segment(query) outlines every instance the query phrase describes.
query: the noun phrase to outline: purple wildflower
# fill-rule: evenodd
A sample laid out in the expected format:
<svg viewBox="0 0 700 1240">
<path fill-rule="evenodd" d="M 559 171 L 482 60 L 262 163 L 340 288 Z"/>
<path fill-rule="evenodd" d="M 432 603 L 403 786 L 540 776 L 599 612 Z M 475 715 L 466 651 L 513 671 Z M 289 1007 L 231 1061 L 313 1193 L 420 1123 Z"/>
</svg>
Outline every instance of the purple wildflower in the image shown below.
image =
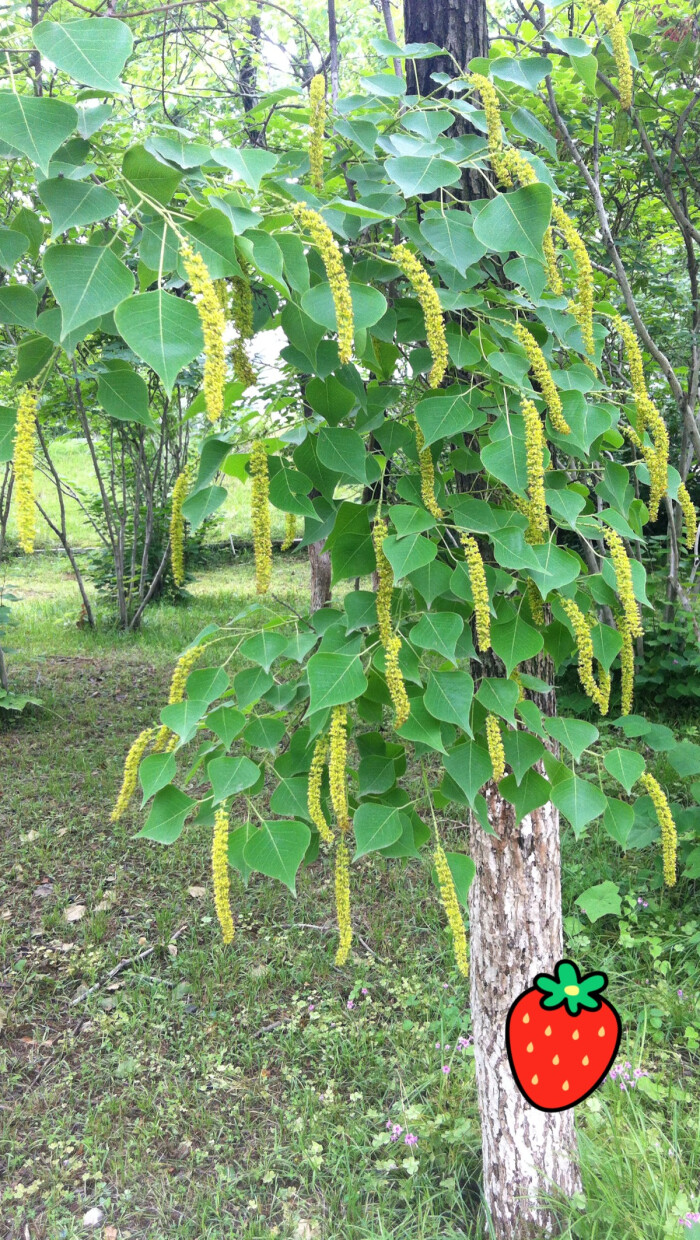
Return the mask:
<svg viewBox="0 0 700 1240">
<path fill-rule="evenodd" d="M 444 1075 L 449 1075 L 451 1069 L 450 1065 L 446 1064 L 447 1065 L 443 1065 L 441 1070 Z"/>
<path fill-rule="evenodd" d="M 407 1133 L 405 1137 L 405 1144 L 408 1146 L 416 1146 L 418 1139 L 416 1135 L 412 1133 Z"/>
</svg>

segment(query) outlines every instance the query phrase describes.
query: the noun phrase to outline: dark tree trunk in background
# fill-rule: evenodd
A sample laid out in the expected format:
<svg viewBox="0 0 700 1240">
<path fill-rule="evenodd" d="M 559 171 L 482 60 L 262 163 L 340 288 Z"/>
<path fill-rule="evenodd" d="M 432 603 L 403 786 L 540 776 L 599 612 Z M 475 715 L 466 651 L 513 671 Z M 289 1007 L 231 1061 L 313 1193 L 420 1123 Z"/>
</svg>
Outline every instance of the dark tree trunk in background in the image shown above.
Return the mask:
<svg viewBox="0 0 700 1240">
<path fill-rule="evenodd" d="M 249 37 L 249 44 L 241 59 L 239 74 L 238 89 L 243 105 L 244 113 L 249 113 L 256 105 L 258 101 L 257 85 L 258 65 L 262 32 L 260 10 L 250 18 L 248 23 Z M 246 129 L 251 145 L 256 146 L 260 144 L 261 137 L 260 131 L 256 126 L 249 124 Z"/>
<path fill-rule="evenodd" d="M 330 552 L 324 551 L 325 539 L 321 541 L 309 544 L 308 550 L 310 569 L 310 609 L 312 613 L 327 605 L 331 599 L 331 565 Z"/>
<path fill-rule="evenodd" d="M 486 5 L 484 0 L 404 0 L 404 34 L 406 43 L 433 42 L 450 54 L 428 59 L 406 62 L 406 74 L 409 93 L 417 93 L 422 95 L 447 93 L 431 77 L 431 73 L 440 72 L 455 75 L 454 57 L 460 69 L 464 69 L 472 58 L 487 55 L 489 46 Z"/>
</svg>

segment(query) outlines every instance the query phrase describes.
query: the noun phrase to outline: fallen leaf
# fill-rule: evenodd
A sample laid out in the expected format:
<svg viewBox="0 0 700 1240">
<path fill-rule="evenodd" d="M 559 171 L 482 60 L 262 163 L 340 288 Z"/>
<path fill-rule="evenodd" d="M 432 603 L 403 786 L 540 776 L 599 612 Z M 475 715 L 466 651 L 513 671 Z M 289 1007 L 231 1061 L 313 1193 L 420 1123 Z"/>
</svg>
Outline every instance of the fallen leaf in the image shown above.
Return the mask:
<svg viewBox="0 0 700 1240">
<path fill-rule="evenodd" d="M 45 882 L 36 887 L 34 893 L 35 896 L 41 898 L 48 898 L 53 892 L 53 884 L 49 882 Z"/>
<path fill-rule="evenodd" d="M 108 1226 L 104 1228 L 103 1236 L 103 1240 L 118 1240 L 118 1232 L 116 1227 L 112 1226 Z"/>
<path fill-rule="evenodd" d="M 35 841 L 38 837 L 38 832 L 32 829 L 26 833 L 20 835 L 20 841 L 24 843 L 30 843 Z"/>
<path fill-rule="evenodd" d="M 142 945 L 140 946 L 146 945 L 148 940 L 145 936 L 140 936 L 138 940 L 138 945 Z"/>
<path fill-rule="evenodd" d="M 2 913 L 0 913 L 0 917 L 4 920 L 9 920 L 12 916 L 12 911 L 8 908 L 2 910 Z"/>
<path fill-rule="evenodd" d="M 177 947 L 175 943 L 168 943 L 168 952 L 171 957 L 176 957 L 178 953 Z"/>
<path fill-rule="evenodd" d="M 83 918 L 87 910 L 85 905 L 79 904 L 71 904 L 64 911 L 63 917 L 65 922 L 72 923 L 77 922 Z"/>
<path fill-rule="evenodd" d="M 206 894 L 206 888 L 199 886 L 190 886 L 188 889 L 188 894 L 194 899 L 202 899 Z"/>
<path fill-rule="evenodd" d="M 95 911 L 110 911 L 114 905 L 114 897 L 107 896 L 95 905 Z"/>
</svg>

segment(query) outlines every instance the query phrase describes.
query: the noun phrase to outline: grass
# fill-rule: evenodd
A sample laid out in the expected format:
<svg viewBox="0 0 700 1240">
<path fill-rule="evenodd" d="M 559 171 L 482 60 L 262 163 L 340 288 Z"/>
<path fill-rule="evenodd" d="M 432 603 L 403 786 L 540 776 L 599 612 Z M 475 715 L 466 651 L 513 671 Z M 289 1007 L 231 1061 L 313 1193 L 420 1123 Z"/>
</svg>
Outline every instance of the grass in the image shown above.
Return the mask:
<svg viewBox="0 0 700 1240">
<path fill-rule="evenodd" d="M 14 687 L 43 698 L 43 707 L 12 721 L 0 737 L 0 1004 L 4 1026 L 0 1059 L 0 1240 L 62 1240 L 85 1235 L 82 1213 L 96 1205 L 104 1212 L 104 1240 L 269 1240 L 462 1240 L 484 1235 L 479 1183 L 481 1151 L 471 1048 L 457 1050 L 457 1038 L 469 1036 L 468 997 L 454 970 L 450 946 L 427 866 L 372 861 L 359 867 L 354 899 L 356 949 L 346 969 L 335 969 L 332 876 L 324 859 L 301 872 L 296 902 L 284 888 L 253 876 L 247 892 L 233 878 L 237 933 L 231 950 L 221 946 L 209 889 L 209 831 L 190 827 L 170 850 L 135 838 L 139 816 L 114 827 L 108 821 L 128 743 L 164 701 L 173 660 L 206 622 L 233 616 L 253 600 L 253 574 L 246 562 L 200 576 L 187 606 L 155 606 L 137 637 L 76 628 L 77 595 L 60 559 L 13 561 L 11 575 L 25 601 L 16 607 L 20 652 L 10 660 Z M 564 1224 L 569 1240 L 650 1240 L 687 1234 L 677 1219 L 697 1204 L 700 1169 L 697 1074 L 700 921 L 692 884 L 682 882 L 670 896 L 657 888 L 655 848 L 622 854 L 594 823 L 584 843 L 563 830 L 566 948 L 582 965 L 607 969 L 625 1028 L 621 1059 L 650 1073 L 625 1092 L 611 1079 L 577 1111 L 586 1195 L 585 1209 L 573 1204 Z M 582 890 L 609 877 L 620 885 L 623 916 L 590 924 L 574 902 Z M 297 606 L 307 584 L 305 567 L 276 568 L 279 595 Z M 419 1136 L 415 1147 L 389 1140 L 388 1119 Z M 65 921 L 65 910 L 76 903 L 87 909 L 80 921 Z M 447 843 L 463 849 L 461 830 L 445 827 Z M 110 980 L 109 973 L 125 957 L 135 962 Z"/>
<path fill-rule="evenodd" d="M 74 490 L 88 499 L 97 497 L 99 490 L 85 439 L 62 437 L 51 442 L 51 457 L 61 479 Z M 219 520 L 212 532 L 213 539 L 227 538 L 231 535 L 244 539 L 250 539 L 249 488 L 238 480 L 223 478 L 223 484 L 227 489 L 227 498 L 218 514 Z M 98 546 L 98 539 L 76 500 L 66 497 L 66 517 L 69 542 L 77 548 Z M 36 469 L 35 474 L 35 488 L 37 499 L 54 523 L 60 527 L 60 513 L 55 485 L 51 475 Z M 36 546 L 38 550 L 54 549 L 59 541 L 41 516 L 37 514 Z M 279 539 L 284 533 L 284 514 L 272 508 L 272 536 Z M 8 536 L 11 544 L 16 543 L 16 515 L 13 506 L 8 525 Z"/>
</svg>

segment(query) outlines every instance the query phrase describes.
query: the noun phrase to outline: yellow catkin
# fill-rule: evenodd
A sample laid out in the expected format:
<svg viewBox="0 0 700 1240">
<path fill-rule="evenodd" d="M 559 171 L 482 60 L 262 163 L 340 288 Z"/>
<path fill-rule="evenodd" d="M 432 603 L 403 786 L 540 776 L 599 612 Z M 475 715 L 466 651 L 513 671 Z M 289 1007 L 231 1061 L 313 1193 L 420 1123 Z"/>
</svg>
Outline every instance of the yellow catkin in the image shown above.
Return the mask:
<svg viewBox="0 0 700 1240">
<path fill-rule="evenodd" d="M 349 830 L 350 822 L 348 807 L 346 770 L 347 760 L 347 709 L 345 705 L 336 705 L 332 710 L 330 732 L 329 781 L 331 802 L 339 829 L 343 833 Z"/>
<path fill-rule="evenodd" d="M 322 840 L 327 846 L 333 842 L 333 833 L 324 815 L 321 800 L 321 793 L 323 773 L 328 752 L 328 738 L 324 734 L 316 742 L 309 772 L 307 788 L 307 802 L 310 816 L 313 823 L 316 827 Z"/>
<path fill-rule="evenodd" d="M 631 433 L 623 426 L 622 430 L 643 455 L 650 477 L 649 519 L 652 523 L 657 520 L 661 500 L 666 493 L 668 482 L 669 438 L 664 420 L 649 396 L 645 380 L 642 354 L 635 334 L 631 326 L 618 316 L 614 316 L 612 322 L 622 339 L 630 372 L 630 378 L 637 414 L 636 430 Z M 653 441 L 653 452 L 643 443 L 643 434 L 647 429 Z"/>
<path fill-rule="evenodd" d="M 249 467 L 252 480 L 251 503 L 251 522 L 253 537 L 257 593 L 262 594 L 266 593 L 270 586 L 272 566 L 272 551 L 269 500 L 269 474 L 267 456 L 264 444 L 261 440 L 256 440 L 251 451 Z"/>
<path fill-rule="evenodd" d="M 439 884 L 441 899 L 452 935 L 454 955 L 459 972 L 464 976 L 468 976 L 469 968 L 465 927 L 454 882 L 442 844 L 438 840 L 434 855 L 434 862 Z"/>
<path fill-rule="evenodd" d="M 395 713 L 395 727 L 399 728 L 406 722 L 410 714 L 410 705 L 399 661 L 401 646 L 401 638 L 393 631 L 391 617 L 391 603 L 393 591 L 393 570 L 383 550 L 383 543 L 386 536 L 386 525 L 379 515 L 373 524 L 373 539 L 377 568 L 378 586 L 376 596 L 376 607 L 380 640 L 385 651 L 385 676 Z"/>
<path fill-rule="evenodd" d="M 685 544 L 688 551 L 693 552 L 695 548 L 695 543 L 697 538 L 698 524 L 697 513 L 685 483 L 681 481 L 678 486 L 677 499 L 683 514 L 685 533 Z"/>
<path fill-rule="evenodd" d="M 530 369 L 539 386 L 548 408 L 550 419 L 555 430 L 562 434 L 570 434 L 570 429 L 564 417 L 561 400 L 544 355 L 532 334 L 523 323 L 516 323 L 514 330 L 516 337 L 525 350 L 530 364 Z"/>
<path fill-rule="evenodd" d="M 326 92 L 325 79 L 323 75 L 319 74 L 312 78 L 309 90 L 310 116 L 309 155 L 311 182 L 314 188 L 320 192 L 323 188 L 324 182 L 323 171 L 324 131 L 326 115 Z"/>
<path fill-rule="evenodd" d="M 16 503 L 18 539 L 21 550 L 27 554 L 32 554 L 34 550 L 35 530 L 34 461 L 34 450 L 36 431 L 37 394 L 29 388 L 25 388 L 19 398 L 17 406 L 13 456 L 14 490 Z"/>
<path fill-rule="evenodd" d="M 519 692 L 518 701 L 521 702 L 526 700 L 526 696 L 524 687 L 520 673 L 515 669 L 511 674 L 509 678 L 512 681 L 517 685 Z"/>
<path fill-rule="evenodd" d="M 624 28 L 613 0 L 607 0 L 603 4 L 597 0 L 591 0 L 590 8 L 593 14 L 601 19 L 609 34 L 618 74 L 618 86 L 620 98 L 620 105 L 623 110 L 628 111 L 632 103 L 633 75 L 628 46 Z"/>
<path fill-rule="evenodd" d="M 537 182 L 537 175 L 534 169 L 522 152 L 513 147 L 506 147 L 495 163 L 496 169 L 500 179 L 506 186 L 511 186 L 516 179 L 524 186 L 528 186 Z"/>
<path fill-rule="evenodd" d="M 443 313 L 437 289 L 433 284 L 428 273 L 420 261 L 408 248 L 404 243 L 392 249 L 391 256 L 409 281 L 417 295 L 424 317 L 427 344 L 431 354 L 433 362 L 428 378 L 428 385 L 432 388 L 438 388 L 448 366 L 448 350 Z"/>
<path fill-rule="evenodd" d="M 198 297 L 197 307 L 204 339 L 204 353 L 205 357 L 203 383 L 207 415 L 211 422 L 217 422 L 223 414 L 226 373 L 224 343 L 225 315 L 221 302 L 204 260 L 186 241 L 180 247 L 186 272 L 193 294 Z"/>
<path fill-rule="evenodd" d="M 339 361 L 344 364 L 351 360 L 353 347 L 354 321 L 350 288 L 340 249 L 330 229 L 319 213 L 306 207 L 304 203 L 295 204 L 294 212 L 299 224 L 307 229 L 318 248 L 325 268 L 335 307 L 338 336 Z"/>
<path fill-rule="evenodd" d="M 630 562 L 622 539 L 615 529 L 606 526 L 604 533 L 604 538 L 609 550 L 616 578 L 618 596 L 632 637 L 642 637 L 643 631 L 639 608 L 634 595 L 634 588 Z"/>
<path fill-rule="evenodd" d="M 185 525 L 182 508 L 188 490 L 190 475 L 187 466 L 179 475 L 173 488 L 171 507 L 170 528 L 170 540 L 172 572 L 176 586 L 181 587 L 185 582 Z"/>
<path fill-rule="evenodd" d="M 573 599 L 560 598 L 561 605 L 574 631 L 578 655 L 578 671 L 580 682 L 586 694 L 598 707 L 601 715 L 606 715 L 609 707 L 610 679 L 603 671 L 600 685 L 596 682 L 593 669 L 594 661 L 594 651 L 589 622 Z"/>
<path fill-rule="evenodd" d="M 110 817 L 111 822 L 118 822 L 126 811 L 137 786 L 138 768 L 144 754 L 156 732 L 156 727 L 149 727 L 141 732 L 136 738 L 131 746 L 125 761 L 121 788 Z"/>
<path fill-rule="evenodd" d="M 544 625 L 545 621 L 545 613 L 543 600 L 539 590 L 536 584 L 532 579 L 528 579 L 526 583 L 526 595 L 530 608 L 531 616 L 534 623 L 539 626 Z"/>
<path fill-rule="evenodd" d="M 434 466 L 430 447 L 426 447 L 423 433 L 416 419 L 414 419 L 415 436 L 420 470 L 421 484 L 421 496 L 426 509 L 439 521 L 444 515 L 435 497 L 435 479 Z"/>
<path fill-rule="evenodd" d="M 584 242 L 573 222 L 560 205 L 555 202 L 552 209 L 552 217 L 555 224 L 561 231 L 573 255 L 577 271 L 577 298 L 575 302 L 570 303 L 570 308 L 580 327 L 585 350 L 588 355 L 594 354 L 593 318 L 593 273 L 590 258 Z"/>
<path fill-rule="evenodd" d="M 471 73 L 468 79 L 470 86 L 481 95 L 487 128 L 487 140 L 490 159 L 495 169 L 503 149 L 503 141 L 500 106 L 497 91 L 490 79 L 478 73 Z"/>
<path fill-rule="evenodd" d="M 294 546 L 297 536 L 297 524 L 295 514 L 291 513 L 285 513 L 285 536 L 280 548 L 282 552 L 289 550 Z"/>
<path fill-rule="evenodd" d="M 465 552 L 465 556 L 473 599 L 477 644 L 478 648 L 482 653 L 491 648 L 490 617 L 490 603 L 483 561 L 477 542 L 472 535 L 460 534 L 461 540 Z"/>
<path fill-rule="evenodd" d="M 187 678 L 204 649 L 204 645 L 198 645 L 188 649 L 180 657 L 175 667 L 169 689 L 168 705 L 173 705 L 183 701 L 185 693 Z M 177 742 L 177 737 L 166 724 L 159 728 L 152 752 L 162 752 L 168 742 Z"/>
<path fill-rule="evenodd" d="M 342 834 L 336 843 L 335 866 L 335 888 L 336 912 L 339 935 L 339 943 L 335 958 L 336 966 L 341 967 L 347 963 L 352 941 L 351 911 L 350 904 L 350 858 L 345 838 Z"/>
<path fill-rule="evenodd" d="M 650 773 L 646 772 L 641 776 L 639 781 L 651 798 L 661 830 L 661 837 L 664 881 L 667 886 L 671 887 L 675 885 L 677 880 L 676 870 L 677 866 L 677 834 L 675 822 L 666 796 L 658 782 Z"/>
<path fill-rule="evenodd" d="M 616 617 L 618 631 L 622 639 L 622 646 L 620 654 L 621 672 L 621 715 L 626 716 L 632 712 L 634 695 L 635 657 L 633 638 L 626 617 L 621 614 Z"/>
<path fill-rule="evenodd" d="M 491 761 L 494 781 L 498 782 L 504 777 L 506 768 L 504 747 L 499 720 L 495 715 L 489 713 L 486 718 L 485 727 L 488 750 Z"/>
<path fill-rule="evenodd" d="M 562 296 L 564 289 L 563 283 L 557 265 L 557 257 L 552 228 L 549 226 L 546 231 L 543 240 L 543 250 L 548 286 L 555 296 Z"/>
<path fill-rule="evenodd" d="M 256 383 L 257 377 L 247 352 L 245 342 L 253 338 L 254 311 L 252 290 L 250 282 L 244 275 L 234 277 L 232 281 L 232 320 L 237 333 L 233 342 L 231 354 L 235 378 L 246 387 L 252 386 Z"/>
<path fill-rule="evenodd" d="M 542 543 L 548 537 L 549 531 L 545 494 L 544 469 L 545 437 L 540 416 L 533 402 L 527 399 L 522 402 L 522 410 L 525 426 L 529 502 L 527 513 L 530 524 L 526 539 L 531 543 Z"/>
<path fill-rule="evenodd" d="M 233 941 L 235 932 L 230 900 L 230 882 L 228 856 L 229 824 L 229 813 L 223 807 L 216 810 L 213 834 L 211 859 L 215 909 L 221 930 L 223 942 L 228 945 Z"/>
</svg>

